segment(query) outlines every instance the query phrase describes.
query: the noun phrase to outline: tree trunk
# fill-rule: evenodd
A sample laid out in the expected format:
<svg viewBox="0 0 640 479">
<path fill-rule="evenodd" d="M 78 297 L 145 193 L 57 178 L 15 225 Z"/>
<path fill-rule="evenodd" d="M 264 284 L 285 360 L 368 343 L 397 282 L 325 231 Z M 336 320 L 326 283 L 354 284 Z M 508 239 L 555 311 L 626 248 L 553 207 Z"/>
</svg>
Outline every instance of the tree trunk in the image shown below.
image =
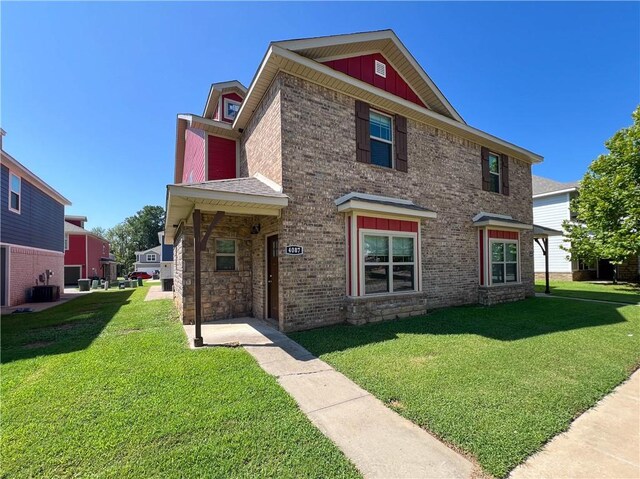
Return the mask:
<svg viewBox="0 0 640 479">
<path fill-rule="evenodd" d="M 613 267 L 613 284 L 615 285 L 617 284 L 618 270 L 618 264 L 614 264 Z"/>
</svg>

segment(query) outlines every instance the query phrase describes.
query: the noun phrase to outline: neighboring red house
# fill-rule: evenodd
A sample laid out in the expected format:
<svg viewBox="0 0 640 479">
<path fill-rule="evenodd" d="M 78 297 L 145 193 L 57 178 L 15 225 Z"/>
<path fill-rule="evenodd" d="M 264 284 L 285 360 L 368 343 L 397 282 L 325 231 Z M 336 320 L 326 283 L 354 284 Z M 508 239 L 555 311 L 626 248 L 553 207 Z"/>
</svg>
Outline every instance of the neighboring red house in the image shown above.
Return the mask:
<svg viewBox="0 0 640 479">
<path fill-rule="evenodd" d="M 116 262 L 110 252 L 110 245 L 107 240 L 85 229 L 84 225 L 87 220 L 85 216 L 65 216 L 65 223 L 64 228 L 65 236 L 64 279 L 65 285 L 76 285 L 79 278 L 88 278 L 97 277 L 108 280 L 116 278 Z"/>
</svg>

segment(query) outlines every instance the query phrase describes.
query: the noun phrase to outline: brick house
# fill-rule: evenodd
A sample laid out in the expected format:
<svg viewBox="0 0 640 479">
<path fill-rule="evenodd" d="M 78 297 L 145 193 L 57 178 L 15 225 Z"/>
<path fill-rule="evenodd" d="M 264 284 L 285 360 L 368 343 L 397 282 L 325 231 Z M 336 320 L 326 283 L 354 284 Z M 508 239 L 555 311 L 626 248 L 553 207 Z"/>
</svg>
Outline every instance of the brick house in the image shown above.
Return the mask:
<svg viewBox="0 0 640 479">
<path fill-rule="evenodd" d="M 166 241 L 174 243 L 174 298 L 185 323 L 248 315 L 273 320 L 285 332 L 347 321 L 355 324 L 426 313 L 429 308 L 475 303 L 490 304 L 521 299 L 534 293 L 531 166 L 543 157 L 475 128 L 465 122 L 391 30 L 271 43 L 248 90 L 237 82 L 213 84 L 202 115 L 178 114 L 174 184 L 167 185 Z"/>
<path fill-rule="evenodd" d="M 64 273 L 65 285 L 77 285 L 80 278 L 92 278 L 97 277 L 108 280 L 115 280 L 117 276 L 116 272 L 117 266 L 114 255 L 110 253 L 110 244 L 108 240 L 84 228 L 88 218 L 84 216 L 68 216 L 65 219 L 64 227 L 65 239 Z"/>
<path fill-rule="evenodd" d="M 69 201 L 2 148 L 2 138 L 6 133 L 0 128 L 1 175 L 0 202 L 0 302 L 1 306 L 16 306 L 29 300 L 34 286 L 41 284 L 40 277 L 48 271 L 54 273 L 44 282 L 63 289 L 64 267 L 64 207 L 71 205 Z"/>
</svg>

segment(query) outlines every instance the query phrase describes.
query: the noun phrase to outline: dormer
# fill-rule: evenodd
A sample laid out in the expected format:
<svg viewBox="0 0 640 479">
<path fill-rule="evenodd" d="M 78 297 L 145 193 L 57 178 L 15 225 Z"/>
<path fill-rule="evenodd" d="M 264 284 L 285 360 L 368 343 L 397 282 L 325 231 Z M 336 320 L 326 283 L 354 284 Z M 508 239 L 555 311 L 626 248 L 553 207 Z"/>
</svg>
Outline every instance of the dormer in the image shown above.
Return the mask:
<svg viewBox="0 0 640 479">
<path fill-rule="evenodd" d="M 203 117 L 209 119 L 228 123 L 232 123 L 246 95 L 247 89 L 239 82 L 235 80 L 231 81 L 212 84 L 210 90 L 204 110 Z"/>
</svg>

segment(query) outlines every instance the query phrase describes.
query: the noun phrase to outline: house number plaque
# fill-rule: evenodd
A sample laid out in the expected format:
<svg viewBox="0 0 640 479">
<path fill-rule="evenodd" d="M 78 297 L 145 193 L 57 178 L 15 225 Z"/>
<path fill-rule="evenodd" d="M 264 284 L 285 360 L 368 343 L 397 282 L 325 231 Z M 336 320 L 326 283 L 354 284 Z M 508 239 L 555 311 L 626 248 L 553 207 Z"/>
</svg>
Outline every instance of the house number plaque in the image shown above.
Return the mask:
<svg viewBox="0 0 640 479">
<path fill-rule="evenodd" d="M 303 255 L 303 248 L 302 246 L 294 245 L 289 245 L 285 247 L 285 254 L 288 255 Z"/>
</svg>

